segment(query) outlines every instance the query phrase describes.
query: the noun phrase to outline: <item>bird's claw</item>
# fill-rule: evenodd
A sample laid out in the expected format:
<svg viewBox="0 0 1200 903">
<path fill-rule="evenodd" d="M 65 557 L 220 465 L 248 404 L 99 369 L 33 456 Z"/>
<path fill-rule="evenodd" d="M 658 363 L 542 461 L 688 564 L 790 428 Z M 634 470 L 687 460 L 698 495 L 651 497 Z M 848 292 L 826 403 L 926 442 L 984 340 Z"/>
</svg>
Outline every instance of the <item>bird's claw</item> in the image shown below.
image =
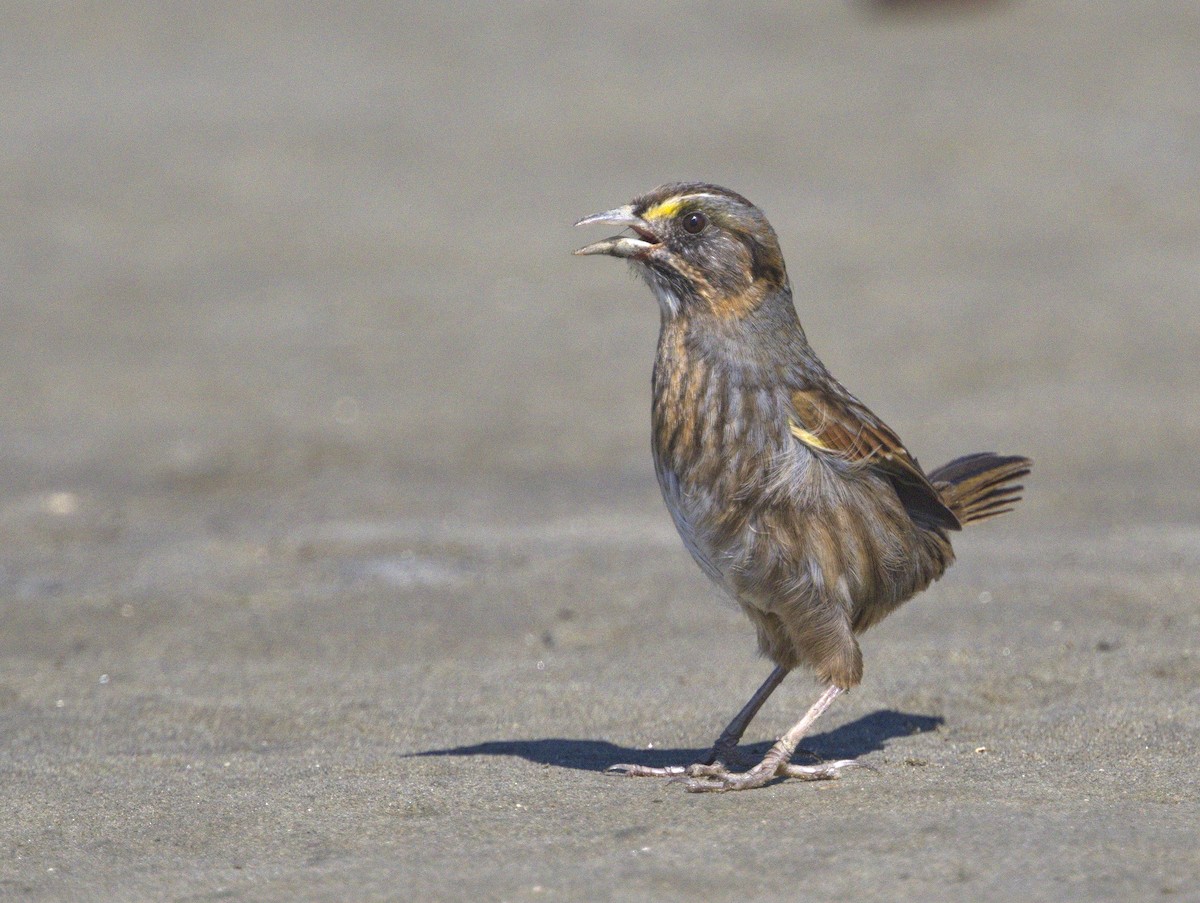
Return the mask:
<svg viewBox="0 0 1200 903">
<path fill-rule="evenodd" d="M 705 776 L 724 772 L 726 768 L 723 762 L 741 763 L 746 760 L 733 748 L 713 749 L 702 761 L 686 766 L 675 765 L 656 767 L 633 764 L 614 764 L 605 769 L 605 774 L 633 777 L 667 777 L 676 778 L 684 776 Z"/>
<path fill-rule="evenodd" d="M 761 787 L 777 778 L 792 778 L 805 781 L 833 780 L 839 778 L 842 770 L 850 768 L 867 768 L 871 767 L 854 759 L 849 759 L 805 765 L 782 762 L 772 768 L 765 760 L 743 772 L 731 772 L 724 762 L 714 757 L 712 761 L 683 766 L 677 765 L 658 767 L 624 763 L 611 765 L 605 770 L 606 774 L 629 777 L 646 777 L 669 778 L 671 783 L 679 783 L 689 792 L 723 792 Z M 740 755 L 728 757 L 740 759 Z"/>
<path fill-rule="evenodd" d="M 654 767 L 642 765 L 621 763 L 612 765 L 605 769 L 605 774 L 630 777 L 678 777 L 687 773 L 687 769 L 683 766 L 676 766 Z"/>
<path fill-rule="evenodd" d="M 659 767 L 623 763 L 611 765 L 604 770 L 606 774 L 631 777 L 671 777 L 671 778 L 712 776 L 727 773 L 727 767 L 720 761 L 711 760 L 686 766 L 675 765 Z"/>
<path fill-rule="evenodd" d="M 695 793 L 753 789 L 764 785 L 777 778 L 794 778 L 807 781 L 834 780 L 840 777 L 841 770 L 853 767 L 865 767 L 856 760 L 848 759 L 814 765 L 797 765 L 785 762 L 773 767 L 763 762 L 743 773 L 731 773 L 721 765 L 707 766 L 701 769 L 694 766 L 684 775 L 674 778 L 672 783 L 681 783 L 687 792 Z"/>
</svg>

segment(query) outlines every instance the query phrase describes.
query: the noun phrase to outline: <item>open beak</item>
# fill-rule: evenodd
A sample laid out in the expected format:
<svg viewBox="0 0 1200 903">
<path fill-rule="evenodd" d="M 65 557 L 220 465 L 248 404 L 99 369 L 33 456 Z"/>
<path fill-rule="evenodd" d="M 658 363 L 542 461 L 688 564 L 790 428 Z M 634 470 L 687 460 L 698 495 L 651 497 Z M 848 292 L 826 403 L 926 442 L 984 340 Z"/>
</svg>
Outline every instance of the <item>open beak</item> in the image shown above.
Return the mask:
<svg viewBox="0 0 1200 903">
<path fill-rule="evenodd" d="M 582 256 L 601 254 L 622 258 L 631 258 L 639 256 L 660 244 L 660 240 L 647 222 L 633 212 L 632 205 L 627 205 L 619 208 L 585 217 L 577 222 L 576 226 L 594 225 L 599 224 L 627 227 L 633 231 L 635 235 L 619 235 L 604 239 L 576 250 L 573 254 Z"/>
</svg>

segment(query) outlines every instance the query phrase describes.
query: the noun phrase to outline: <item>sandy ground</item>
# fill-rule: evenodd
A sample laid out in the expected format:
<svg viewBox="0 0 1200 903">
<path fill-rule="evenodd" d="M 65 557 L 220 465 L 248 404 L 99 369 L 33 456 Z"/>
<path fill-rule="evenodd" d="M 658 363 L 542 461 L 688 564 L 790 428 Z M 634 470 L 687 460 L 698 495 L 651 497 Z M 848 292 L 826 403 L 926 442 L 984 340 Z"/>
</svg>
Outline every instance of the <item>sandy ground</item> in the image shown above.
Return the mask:
<svg viewBox="0 0 1200 903">
<path fill-rule="evenodd" d="M 1198 294 L 1200 283 L 1200 14 L 1186 2 L 845 3 L 525 5 L 346 5 L 4 4 L 0 14 L 0 469 L 0 898 L 39 900 L 752 900 L 1200 900 L 1200 548 Z M 712 797 L 601 774 L 611 761 L 686 762 L 699 753 L 768 671 L 740 614 L 716 597 L 682 550 L 658 498 L 648 457 L 648 378 L 658 317 L 650 296 L 612 261 L 572 259 L 574 220 L 676 177 L 724 182 L 763 205 L 780 233 L 808 333 L 834 372 L 890 422 L 927 465 L 980 448 L 1032 454 L 1038 467 L 1019 513 L 962 535 L 951 574 L 865 638 L 866 682 L 831 710 L 808 747 L 871 765 L 835 781 Z M 818 687 L 794 675 L 747 736 L 758 752 L 805 709 Z"/>
</svg>

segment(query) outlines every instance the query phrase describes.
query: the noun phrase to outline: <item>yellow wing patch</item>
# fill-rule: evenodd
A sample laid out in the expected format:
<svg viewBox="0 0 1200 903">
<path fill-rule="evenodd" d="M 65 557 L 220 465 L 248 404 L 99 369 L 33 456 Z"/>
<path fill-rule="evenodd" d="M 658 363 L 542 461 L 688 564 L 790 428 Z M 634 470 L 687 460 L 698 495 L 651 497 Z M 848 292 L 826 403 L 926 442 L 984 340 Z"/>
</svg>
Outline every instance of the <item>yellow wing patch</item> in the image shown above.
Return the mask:
<svg viewBox="0 0 1200 903">
<path fill-rule="evenodd" d="M 789 424 L 790 430 L 793 436 L 806 445 L 823 451 L 830 452 L 834 451 L 829 446 L 819 440 L 816 435 L 798 425 L 793 419 L 789 418 Z"/>
</svg>

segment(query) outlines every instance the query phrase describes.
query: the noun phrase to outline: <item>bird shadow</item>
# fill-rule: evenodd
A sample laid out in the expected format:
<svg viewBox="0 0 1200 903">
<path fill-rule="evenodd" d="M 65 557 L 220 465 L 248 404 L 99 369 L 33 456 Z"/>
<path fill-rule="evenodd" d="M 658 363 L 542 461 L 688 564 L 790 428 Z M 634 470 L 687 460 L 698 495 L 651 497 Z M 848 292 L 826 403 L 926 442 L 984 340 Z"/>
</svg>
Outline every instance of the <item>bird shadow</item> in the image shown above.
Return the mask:
<svg viewBox="0 0 1200 903">
<path fill-rule="evenodd" d="M 657 767 L 689 764 L 697 761 L 710 749 L 680 748 L 642 748 L 628 747 L 601 740 L 557 738 L 522 740 L 496 740 L 470 745 L 408 753 L 405 757 L 460 756 L 516 756 L 538 764 L 589 771 L 601 771 L 616 763 L 631 763 Z M 820 760 L 853 759 L 881 750 L 894 738 L 933 731 L 945 722 L 941 716 L 918 715 L 891 710 L 879 710 L 835 729 L 806 738 L 797 756 L 804 752 Z M 761 758 L 772 745 L 769 741 L 738 747 L 751 758 Z"/>
</svg>

